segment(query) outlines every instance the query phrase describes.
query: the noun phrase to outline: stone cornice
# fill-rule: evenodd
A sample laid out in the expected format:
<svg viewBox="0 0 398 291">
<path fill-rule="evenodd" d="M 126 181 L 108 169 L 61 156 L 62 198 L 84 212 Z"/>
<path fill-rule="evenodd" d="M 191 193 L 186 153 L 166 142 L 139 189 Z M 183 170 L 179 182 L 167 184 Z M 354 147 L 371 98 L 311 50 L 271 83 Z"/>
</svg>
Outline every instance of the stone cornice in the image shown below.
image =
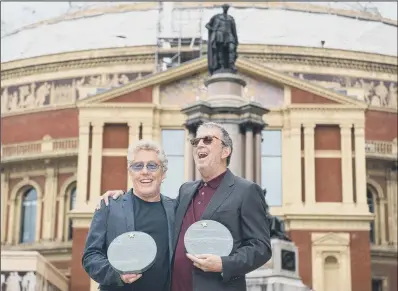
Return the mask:
<svg viewBox="0 0 398 291">
<path fill-rule="evenodd" d="M 397 66 L 398 62 L 396 57 L 377 54 L 330 49 L 288 46 L 243 44 L 239 46 L 239 53 L 245 57 L 255 61 L 281 63 L 303 64 L 324 67 L 323 66 L 341 68 L 356 69 L 373 72 L 382 72 L 392 74 L 397 74 Z M 26 59 L 2 63 L 1 79 L 3 80 L 49 72 L 107 66 L 121 64 L 141 64 L 154 63 L 156 50 L 155 46 L 140 46 L 138 47 L 132 47 L 89 50 L 42 56 Z M 188 51 L 191 49 L 185 48 L 183 49 Z"/>
</svg>

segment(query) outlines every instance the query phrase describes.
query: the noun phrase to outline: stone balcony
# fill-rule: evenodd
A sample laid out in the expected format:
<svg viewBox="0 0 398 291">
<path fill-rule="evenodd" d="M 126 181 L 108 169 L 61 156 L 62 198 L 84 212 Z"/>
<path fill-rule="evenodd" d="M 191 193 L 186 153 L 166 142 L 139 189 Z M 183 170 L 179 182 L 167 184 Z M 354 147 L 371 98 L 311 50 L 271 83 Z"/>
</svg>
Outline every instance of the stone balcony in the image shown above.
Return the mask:
<svg viewBox="0 0 398 291">
<path fill-rule="evenodd" d="M 78 138 L 57 139 L 53 139 L 47 135 L 41 140 L 32 142 L 2 145 L 1 150 L 1 161 L 3 164 L 6 163 L 23 161 L 39 159 L 43 159 L 60 157 L 71 156 L 77 156 L 78 152 Z"/>
<path fill-rule="evenodd" d="M 366 156 L 369 158 L 379 159 L 392 160 L 397 160 L 397 139 L 395 139 L 391 142 L 380 141 L 372 140 L 367 140 L 366 143 L 365 152 L 366 150 Z"/>
<path fill-rule="evenodd" d="M 1 290 L 12 291 L 28 291 L 32 290 L 37 291 L 68 291 L 69 287 L 69 283 L 68 279 L 42 256 L 38 252 L 32 251 L 1 251 Z"/>
</svg>

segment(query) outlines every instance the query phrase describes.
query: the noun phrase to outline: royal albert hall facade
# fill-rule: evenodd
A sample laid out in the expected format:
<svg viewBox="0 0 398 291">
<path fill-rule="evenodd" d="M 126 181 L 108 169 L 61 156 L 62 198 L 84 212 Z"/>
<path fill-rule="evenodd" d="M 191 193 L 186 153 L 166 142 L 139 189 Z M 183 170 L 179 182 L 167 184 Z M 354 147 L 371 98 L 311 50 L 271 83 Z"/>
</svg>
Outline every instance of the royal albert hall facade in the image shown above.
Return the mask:
<svg viewBox="0 0 398 291">
<path fill-rule="evenodd" d="M 162 191 L 175 198 L 180 183 L 196 177 L 182 107 L 206 98 L 207 61 L 205 56 L 207 33 L 204 27 L 209 18 L 221 10 L 216 2 L 142 3 L 47 3 L 50 14 L 13 31 L 2 32 L 1 55 L 1 284 L 12 289 L 36 279 L 39 290 L 88 291 L 96 288 L 81 266 L 81 256 L 93 212 L 100 195 L 110 189 L 125 189 L 132 185 L 127 177 L 126 150 L 129 144 L 141 137 L 153 139 L 162 143 L 169 159 L 169 172 Z M 242 174 L 267 188 L 267 198 L 272 214 L 281 218 L 290 237 L 299 248 L 299 271 L 303 282 L 317 291 L 397 291 L 397 19 L 386 16 L 383 11 L 397 9 L 396 3 L 343 3 L 235 2 L 228 13 L 235 17 L 240 43 L 237 65 L 239 73 L 247 83 L 243 97 L 270 109 L 263 118 L 267 126 L 255 135 L 252 151 L 242 150 L 247 171 Z M 44 7 L 36 6 L 37 13 Z M 250 136 L 243 131 L 242 138 Z"/>
</svg>

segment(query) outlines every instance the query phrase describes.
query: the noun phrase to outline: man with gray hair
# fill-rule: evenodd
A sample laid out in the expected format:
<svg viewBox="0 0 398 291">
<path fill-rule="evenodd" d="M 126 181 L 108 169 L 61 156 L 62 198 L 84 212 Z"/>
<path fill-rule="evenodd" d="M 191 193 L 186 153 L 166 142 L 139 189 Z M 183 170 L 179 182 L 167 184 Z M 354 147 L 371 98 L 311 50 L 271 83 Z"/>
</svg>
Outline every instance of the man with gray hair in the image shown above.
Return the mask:
<svg viewBox="0 0 398 291">
<path fill-rule="evenodd" d="M 175 201 L 161 194 L 160 187 L 167 170 L 167 159 L 161 147 L 154 142 L 142 140 L 128 150 L 127 163 L 129 177 L 132 181 L 133 188 L 123 195 L 121 199 L 111 201 L 107 208 L 103 205 L 96 209 L 87 238 L 82 260 L 83 267 L 92 279 L 100 284 L 100 290 L 108 290 L 160 291 L 169 290 L 171 275 L 170 269 L 173 252 L 172 232 L 174 231 L 175 207 Z M 142 275 L 130 274 L 119 275 L 112 267 L 107 258 L 107 250 L 111 242 L 118 236 L 128 231 L 139 231 L 147 233 L 155 240 L 157 247 L 157 255 L 154 265 Z"/>
<path fill-rule="evenodd" d="M 246 291 L 246 284 L 245 275 L 265 264 L 271 257 L 270 230 L 267 215 L 267 207 L 262 189 L 255 183 L 234 175 L 228 168 L 233 148 L 232 139 L 222 125 L 211 122 L 200 125 L 195 136 L 190 142 L 193 147 L 193 155 L 196 166 L 201 175 L 201 180 L 184 183 L 179 190 L 175 220 L 174 241 L 173 245 L 174 255 L 172 269 L 172 291 L 229 291 Z M 232 253 L 228 256 L 221 257 L 214 255 L 204 254 L 195 256 L 186 253 L 184 245 L 184 236 L 189 226 L 198 221 L 209 219 L 218 221 L 227 227 L 231 233 L 234 241 Z M 101 197 L 107 201 L 109 196 L 116 198 L 122 193 L 115 191 L 109 191 Z"/>
</svg>

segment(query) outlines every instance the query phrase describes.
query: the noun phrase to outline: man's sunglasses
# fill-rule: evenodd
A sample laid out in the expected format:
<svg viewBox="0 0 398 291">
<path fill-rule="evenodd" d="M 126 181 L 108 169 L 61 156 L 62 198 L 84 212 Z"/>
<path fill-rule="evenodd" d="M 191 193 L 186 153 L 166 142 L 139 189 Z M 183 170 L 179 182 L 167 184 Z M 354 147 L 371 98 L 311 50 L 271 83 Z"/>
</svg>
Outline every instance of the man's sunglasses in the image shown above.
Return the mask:
<svg viewBox="0 0 398 291">
<path fill-rule="evenodd" d="M 131 171 L 138 172 L 142 171 L 144 168 L 145 166 L 147 170 L 149 172 L 155 172 L 159 169 L 160 165 L 154 162 L 149 162 L 146 164 L 145 164 L 142 162 L 134 162 L 136 163 L 131 163 L 128 167 Z"/>
<path fill-rule="evenodd" d="M 213 141 L 213 139 L 217 139 L 220 140 L 223 145 L 225 145 L 224 141 L 219 138 L 215 136 L 203 136 L 205 137 L 196 138 L 192 138 L 190 141 L 191 145 L 195 147 L 198 146 L 199 142 L 202 140 L 204 145 L 210 145 Z"/>
</svg>

